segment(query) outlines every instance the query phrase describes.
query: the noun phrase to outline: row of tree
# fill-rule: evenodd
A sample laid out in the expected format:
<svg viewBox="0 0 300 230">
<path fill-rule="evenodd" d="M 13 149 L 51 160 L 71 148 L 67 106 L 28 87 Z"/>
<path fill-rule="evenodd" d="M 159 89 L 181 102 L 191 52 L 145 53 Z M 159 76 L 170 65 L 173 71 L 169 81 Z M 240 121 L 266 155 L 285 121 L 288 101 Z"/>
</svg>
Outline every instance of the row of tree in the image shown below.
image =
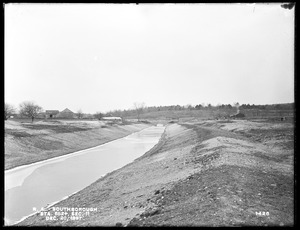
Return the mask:
<svg viewBox="0 0 300 230">
<path fill-rule="evenodd" d="M 138 120 L 140 120 L 140 117 L 143 112 L 147 113 L 149 112 L 182 110 L 186 110 L 219 109 L 231 109 L 234 107 L 242 109 L 249 109 L 272 110 L 290 110 L 294 108 L 294 103 L 293 103 L 266 105 L 243 104 L 241 105 L 237 102 L 230 104 L 219 104 L 214 106 L 210 104 L 205 105 L 204 103 L 193 106 L 189 104 L 184 106 L 177 105 L 165 106 L 149 106 L 148 108 L 144 102 L 135 102 L 132 109 L 124 110 L 117 110 L 111 111 L 107 113 L 96 112 L 93 117 L 99 120 L 105 116 L 115 116 L 122 117 L 133 116 L 137 116 Z M 33 102 L 24 102 L 19 105 L 19 114 L 26 117 L 31 118 L 33 122 L 36 117 L 43 111 L 42 107 L 38 105 Z M 12 105 L 5 103 L 5 119 L 9 118 L 11 115 L 16 114 L 16 109 Z M 76 114 L 79 119 L 82 119 L 85 115 L 80 108 Z"/>
<path fill-rule="evenodd" d="M 31 119 L 32 121 L 33 122 L 35 118 L 36 118 L 43 112 L 43 108 L 35 103 L 33 102 L 25 101 L 27 102 L 23 102 L 19 105 L 19 109 L 17 113 L 17 110 L 13 105 L 6 103 L 5 102 L 4 115 L 5 120 L 14 115 L 18 114 L 23 117 L 27 117 Z M 85 114 L 83 113 L 81 109 L 79 109 L 76 114 L 77 118 L 81 119 L 83 118 Z M 95 118 L 101 119 L 103 115 L 99 112 L 95 114 Z"/>
<path fill-rule="evenodd" d="M 22 102 L 19 106 L 19 114 L 26 117 L 31 118 L 33 122 L 40 112 L 42 112 L 42 107 L 38 105 L 33 102 Z M 5 119 L 9 119 L 8 118 L 16 113 L 16 108 L 10 104 L 6 103 L 5 104 L 5 112 L 4 110 L 5 115 Z"/>
</svg>

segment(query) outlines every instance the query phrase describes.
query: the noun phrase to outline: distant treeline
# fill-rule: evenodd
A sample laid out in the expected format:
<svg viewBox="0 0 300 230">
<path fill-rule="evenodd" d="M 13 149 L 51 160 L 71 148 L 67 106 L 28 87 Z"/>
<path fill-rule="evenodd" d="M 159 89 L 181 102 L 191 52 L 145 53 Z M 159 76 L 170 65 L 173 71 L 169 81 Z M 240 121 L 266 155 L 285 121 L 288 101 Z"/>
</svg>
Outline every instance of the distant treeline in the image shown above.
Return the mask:
<svg viewBox="0 0 300 230">
<path fill-rule="evenodd" d="M 199 104 L 194 106 L 189 104 L 184 106 L 179 105 L 161 106 L 146 106 L 142 103 L 136 104 L 135 108 L 124 110 L 116 110 L 105 113 L 97 112 L 94 114 L 86 114 L 79 110 L 74 115 L 74 119 L 101 119 L 108 116 L 135 119 L 154 119 L 162 117 L 166 118 L 177 119 L 184 117 L 200 117 L 207 118 L 216 117 L 214 118 L 223 117 L 227 117 L 238 113 L 238 112 L 242 113 L 248 117 L 279 117 L 286 116 L 290 117 L 293 116 L 294 110 L 294 103 L 257 105 L 253 104 L 240 104 L 238 102 L 231 104 L 220 104 L 216 105 L 206 104 Z M 45 113 L 43 112 L 41 107 L 31 102 L 24 102 L 20 108 L 19 113 L 17 111 L 12 105 L 5 103 L 5 119 L 12 118 L 31 118 L 32 122 L 36 118 L 42 119 L 45 118 Z"/>
<path fill-rule="evenodd" d="M 239 107 L 240 110 L 252 110 L 250 109 L 257 110 L 282 110 L 284 111 L 289 110 L 293 110 L 294 108 L 294 103 L 277 104 L 259 105 L 251 104 L 253 105 L 247 104 L 243 104 L 239 105 L 237 102 L 235 105 L 227 104 L 223 104 L 212 106 L 214 105 L 209 104 L 205 105 L 206 104 L 199 104 L 194 106 L 190 105 L 181 106 L 181 105 L 159 106 L 153 106 L 145 107 L 143 110 L 143 114 L 148 113 L 167 111 L 180 111 L 203 110 L 210 110 L 212 111 L 217 110 L 232 111 L 236 110 L 236 107 Z M 117 110 L 111 111 L 103 115 L 106 116 L 132 117 L 136 115 L 136 109 L 129 109 L 127 110 Z"/>
</svg>

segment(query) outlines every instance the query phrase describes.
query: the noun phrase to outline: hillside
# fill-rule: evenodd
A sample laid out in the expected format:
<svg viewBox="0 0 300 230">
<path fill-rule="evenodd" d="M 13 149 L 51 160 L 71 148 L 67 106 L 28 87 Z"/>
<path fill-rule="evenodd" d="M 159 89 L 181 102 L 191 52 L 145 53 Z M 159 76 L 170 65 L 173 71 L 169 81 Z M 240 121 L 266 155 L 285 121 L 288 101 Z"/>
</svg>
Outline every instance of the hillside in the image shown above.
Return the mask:
<svg viewBox="0 0 300 230">
<path fill-rule="evenodd" d="M 229 117 L 229 116 L 237 113 L 237 108 L 233 107 L 223 106 L 224 107 L 218 106 L 220 107 L 204 107 L 199 109 L 193 108 L 188 109 L 186 108 L 171 107 L 153 108 L 145 108 L 142 114 L 140 115 L 141 119 L 160 119 L 175 120 L 184 121 L 191 118 L 202 120 Z M 246 119 L 257 119 L 274 118 L 279 119 L 282 117 L 286 117 L 290 119 L 294 116 L 294 103 L 289 103 L 287 104 L 261 105 L 243 105 L 239 107 L 239 111 L 244 114 Z M 136 111 L 128 111 L 122 113 L 118 111 L 117 115 L 128 119 L 132 119 L 137 117 Z"/>
</svg>

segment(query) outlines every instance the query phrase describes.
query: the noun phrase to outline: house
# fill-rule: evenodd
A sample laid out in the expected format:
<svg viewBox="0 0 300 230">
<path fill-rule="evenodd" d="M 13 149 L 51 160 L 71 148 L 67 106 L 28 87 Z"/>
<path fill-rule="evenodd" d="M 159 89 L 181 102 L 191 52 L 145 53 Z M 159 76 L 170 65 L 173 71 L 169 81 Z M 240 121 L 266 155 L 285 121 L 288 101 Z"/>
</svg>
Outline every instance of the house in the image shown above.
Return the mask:
<svg viewBox="0 0 300 230">
<path fill-rule="evenodd" d="M 59 110 L 46 110 L 45 112 L 45 116 L 46 120 L 48 118 L 55 118 L 59 112 Z"/>
<path fill-rule="evenodd" d="M 76 114 L 72 112 L 72 111 L 67 108 L 66 109 L 60 112 L 56 115 L 56 118 L 73 119 L 76 118 Z"/>
</svg>

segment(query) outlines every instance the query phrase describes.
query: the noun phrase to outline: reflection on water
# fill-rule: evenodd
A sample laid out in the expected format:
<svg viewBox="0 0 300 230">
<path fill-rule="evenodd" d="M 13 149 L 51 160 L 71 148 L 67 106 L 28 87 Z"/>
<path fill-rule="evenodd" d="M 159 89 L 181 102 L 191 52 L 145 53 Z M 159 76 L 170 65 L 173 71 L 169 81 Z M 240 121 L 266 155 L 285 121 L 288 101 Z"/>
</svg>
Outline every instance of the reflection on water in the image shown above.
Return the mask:
<svg viewBox="0 0 300 230">
<path fill-rule="evenodd" d="M 165 128 L 161 126 L 151 127 L 112 142 L 86 150 L 80 151 L 80 154 L 69 155 L 41 163 L 25 167 L 5 173 L 5 220 L 7 225 L 14 224 L 22 218 L 35 212 L 35 210 L 40 211 L 42 207 L 59 200 L 77 191 L 82 189 L 95 181 L 102 176 L 131 162 L 152 148 L 158 141 Z"/>
</svg>

